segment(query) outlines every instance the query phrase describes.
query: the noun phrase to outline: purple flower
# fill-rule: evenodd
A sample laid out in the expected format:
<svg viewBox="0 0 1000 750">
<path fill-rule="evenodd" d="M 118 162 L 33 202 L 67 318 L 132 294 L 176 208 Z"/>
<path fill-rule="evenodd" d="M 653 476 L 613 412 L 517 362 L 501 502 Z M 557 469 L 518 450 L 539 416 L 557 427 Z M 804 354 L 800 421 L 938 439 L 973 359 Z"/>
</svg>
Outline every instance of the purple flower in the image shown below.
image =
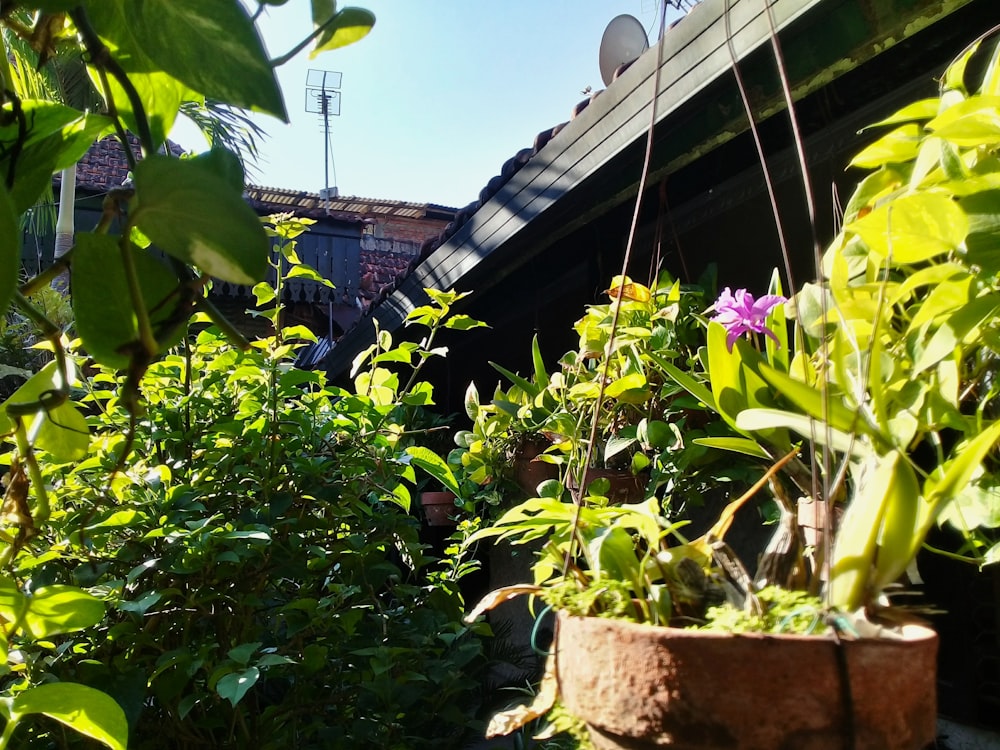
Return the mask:
<svg viewBox="0 0 1000 750">
<path fill-rule="evenodd" d="M 727 348 L 731 352 L 736 340 L 746 332 L 764 333 L 778 344 L 777 336 L 765 326 L 766 317 L 774 307 L 785 302 L 787 298 L 777 295 L 766 295 L 757 300 L 744 289 L 737 289 L 734 295 L 727 286 L 714 304 L 715 315 L 711 319 L 723 325 L 727 331 Z"/>
</svg>

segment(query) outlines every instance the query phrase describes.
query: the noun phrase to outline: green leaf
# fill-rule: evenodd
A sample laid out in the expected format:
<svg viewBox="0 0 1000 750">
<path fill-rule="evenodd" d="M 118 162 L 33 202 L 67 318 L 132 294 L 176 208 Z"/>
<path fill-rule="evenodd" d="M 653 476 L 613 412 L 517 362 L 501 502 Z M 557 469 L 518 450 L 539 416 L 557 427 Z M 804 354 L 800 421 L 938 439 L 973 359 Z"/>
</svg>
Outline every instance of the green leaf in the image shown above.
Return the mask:
<svg viewBox="0 0 1000 750">
<path fill-rule="evenodd" d="M 365 37 L 371 30 L 375 23 L 375 16 L 366 9 L 354 7 L 347 7 L 336 13 L 317 40 L 314 48 L 310 53 L 311 60 L 323 52 L 349 45 Z M 314 0 L 314 20 L 317 4 Z"/>
<path fill-rule="evenodd" d="M 128 725 L 124 712 L 119 704 L 107 694 L 85 685 L 65 682 L 55 682 L 35 686 L 15 695 L 11 704 L 10 721 L 15 722 L 30 714 L 42 714 L 59 722 L 79 733 L 101 743 L 114 750 L 126 750 L 128 739 Z"/>
<path fill-rule="evenodd" d="M 14 429 L 14 423 L 7 414 L 5 407 L 9 404 L 23 407 L 34 402 L 38 402 L 37 411 L 32 415 L 22 417 L 29 434 L 36 433 L 34 442 L 37 447 L 47 451 L 58 461 L 75 461 L 85 456 L 89 447 L 89 429 L 85 419 L 76 407 L 63 395 L 75 381 L 75 372 L 71 363 L 67 362 L 67 376 L 70 382 L 62 382 L 57 363 L 53 361 L 19 387 L 0 407 L 0 433 L 11 433 Z"/>
<path fill-rule="evenodd" d="M 182 101 L 203 98 L 165 71 L 149 57 L 143 40 L 137 34 L 132 11 L 135 4 L 119 0 L 88 0 L 86 7 L 88 18 L 112 57 L 119 63 L 139 97 L 155 148 L 162 145 L 173 126 Z M 106 78 L 117 113 L 124 121 L 129 131 L 138 134 L 140 130 L 132 101 L 125 90 L 114 76 L 108 74 Z M 101 75 L 95 67 L 88 64 L 88 73 L 95 88 L 106 97 Z"/>
<path fill-rule="evenodd" d="M 264 278 L 270 250 L 268 237 L 256 214 L 224 178 L 194 160 L 182 160 L 154 155 L 137 164 L 135 179 L 137 207 L 131 219 L 154 243 L 169 254 L 197 266 L 210 275 L 237 284 L 252 284 Z"/>
<path fill-rule="evenodd" d="M 72 371 L 67 372 L 70 382 L 63 382 L 58 369 L 57 363 L 53 361 L 44 366 L 41 370 L 14 391 L 0 406 L 0 434 L 8 434 L 14 431 L 15 426 L 7 414 L 6 407 L 11 404 L 22 408 L 33 402 L 39 401 L 43 393 L 66 390 L 74 381 L 74 375 Z M 45 407 L 40 403 L 37 411 L 42 411 Z"/>
<path fill-rule="evenodd" d="M 959 250 L 968 232 L 968 221 L 963 211 L 946 192 L 920 192 L 903 196 L 877 208 L 867 215 L 845 227 L 845 231 L 859 235 L 870 250 L 884 257 L 891 256 L 894 263 L 911 264 L 925 261 L 942 254 Z"/>
<path fill-rule="evenodd" d="M 632 536 L 626 529 L 620 526 L 600 529 L 588 546 L 588 555 L 594 579 L 608 578 L 629 583 L 638 595 L 644 591 L 643 578 L 643 568 L 637 555 Z"/>
<path fill-rule="evenodd" d="M 736 420 L 736 427 L 742 431 L 749 432 L 767 431 L 782 428 L 792 429 L 802 436 L 821 445 L 826 445 L 839 452 L 856 454 L 863 454 L 867 449 L 861 441 L 853 439 L 851 435 L 803 415 L 776 409 L 760 408 L 751 408 L 740 412 Z"/>
<path fill-rule="evenodd" d="M 288 120 L 279 85 L 253 21 L 242 4 L 225 0 L 146 0 L 141 3 L 125 3 L 125 16 L 137 44 L 158 68 L 206 97 L 239 107 L 272 114 L 284 122 Z"/>
<path fill-rule="evenodd" d="M 777 406 L 768 384 L 755 368 L 762 363 L 761 356 L 743 339 L 737 340 L 732 351 L 728 351 L 726 329 L 718 323 L 711 322 L 708 329 L 708 352 L 710 379 L 715 404 L 718 412 L 729 425 L 744 433 L 748 428 L 739 426 L 739 416 L 747 409 L 768 408 Z M 787 450 L 788 444 L 787 435 L 776 425 L 769 427 L 760 424 L 754 429 L 761 430 L 761 438 Z"/>
<path fill-rule="evenodd" d="M 474 423 L 478 420 L 480 405 L 479 395 L 474 381 L 470 381 L 469 386 L 467 387 L 464 399 L 464 409 L 467 417 Z"/>
<path fill-rule="evenodd" d="M 1000 142 L 1000 96 L 972 96 L 949 107 L 924 126 L 938 137 L 964 147 L 977 147 L 990 145 Z"/>
<path fill-rule="evenodd" d="M 259 679 L 260 673 L 258 667 L 250 667 L 246 669 L 225 675 L 217 682 L 215 690 L 219 696 L 230 701 L 234 708 Z"/>
<path fill-rule="evenodd" d="M 897 493 L 913 490 L 904 483 L 897 487 L 900 466 L 905 464 L 899 453 L 894 450 L 889 456 L 877 457 L 862 470 L 858 487 L 842 518 L 834 549 L 831 576 L 831 604 L 851 613 L 865 603 L 876 562 L 877 546 L 887 505 L 898 500 Z"/>
<path fill-rule="evenodd" d="M 946 503 L 941 510 L 938 520 L 942 524 L 947 523 L 963 533 L 974 528 L 1000 528 L 1000 504 L 997 500 L 998 486 L 984 486 L 977 484 L 970 484 L 960 490 L 959 494 L 950 502 Z"/>
<path fill-rule="evenodd" d="M 914 364 L 914 374 L 918 374 L 936 365 L 955 350 L 967 336 L 984 323 L 993 319 L 1000 306 L 1000 296 L 994 294 L 978 298 L 961 307 L 949 316 L 934 333 Z"/>
<path fill-rule="evenodd" d="M 11 579 L 0 578 L 0 614 L 27 637 L 36 640 L 59 634 L 81 630 L 99 623 L 104 617 L 105 609 L 102 601 L 79 588 L 66 585 L 54 585 L 40 588 L 31 595 L 23 594 Z"/>
<path fill-rule="evenodd" d="M 0 144 L 4 149 L 0 158 L 0 174 L 7 175 L 14 159 L 15 182 L 9 191 L 16 213 L 22 213 L 35 204 L 42 193 L 50 187 L 53 173 L 78 161 L 92 144 L 94 140 L 111 122 L 108 118 L 98 115 L 87 115 L 70 107 L 45 101 L 25 100 L 20 105 L 27 129 L 19 150 L 10 148 L 22 137 L 19 131 L 19 119 L 8 104 L 3 107 L 4 120 L 11 123 L 0 128 Z"/>
<path fill-rule="evenodd" d="M 317 282 L 330 288 L 334 288 L 334 284 L 330 281 L 322 276 L 312 268 L 305 264 L 294 265 L 285 275 L 285 278 L 289 280 L 296 279 L 305 279 Z"/>
<path fill-rule="evenodd" d="M 274 289 L 268 282 L 261 282 L 253 286 L 252 291 L 256 299 L 256 305 L 259 307 L 276 299 L 276 294 Z"/>
<path fill-rule="evenodd" d="M 120 248 L 112 236 L 103 234 L 77 233 L 71 275 L 73 291 L 72 300 L 78 333 L 86 350 L 96 361 L 113 368 L 125 369 L 130 361 L 129 353 L 139 339 L 138 325 L 130 294 Z M 153 331 L 162 352 L 179 341 L 185 329 L 180 323 L 186 322 L 186 314 L 176 321 L 175 308 L 184 301 L 176 292 L 180 282 L 174 272 L 145 250 L 133 250 L 132 255 L 143 300 Z"/>
<path fill-rule="evenodd" d="M 189 159 L 189 161 L 198 164 L 224 180 L 231 189 L 242 192 L 245 186 L 245 173 L 241 159 L 234 153 L 225 147 L 215 146 L 209 150 Z"/>
<path fill-rule="evenodd" d="M 755 441 L 747 438 L 725 437 L 717 438 L 696 438 L 693 442 L 698 445 L 735 452 L 766 460 L 770 460 L 770 455 Z"/>
<path fill-rule="evenodd" d="M 713 394 L 705 385 L 686 372 L 681 370 L 655 352 L 650 351 L 647 354 L 654 363 L 679 385 L 713 411 L 718 411 Z"/>
<path fill-rule="evenodd" d="M 867 130 L 872 128 L 931 119 L 937 115 L 940 104 L 939 98 L 927 98 L 908 104 L 888 117 L 863 129 Z"/>
<path fill-rule="evenodd" d="M 410 458 L 411 462 L 425 471 L 449 490 L 458 495 L 462 494 L 457 481 L 446 462 L 430 449 L 422 446 L 411 446 L 406 449 L 406 453 Z"/>
<path fill-rule="evenodd" d="M 526 393 L 530 398 L 534 399 L 543 389 L 528 380 L 510 371 L 491 360 L 488 364 Z"/>
<path fill-rule="evenodd" d="M 445 320 L 444 325 L 445 328 L 463 331 L 469 330 L 480 327 L 489 327 L 486 323 L 472 318 L 469 315 L 459 314 L 452 316 Z"/>
<path fill-rule="evenodd" d="M 17 287 L 18 277 L 18 270 L 20 266 L 18 220 L 9 194 L 4 187 L 0 184 L 0 320 L 5 316 Z"/>
<path fill-rule="evenodd" d="M 954 457 L 943 464 L 925 480 L 923 491 L 927 503 L 921 506 L 921 513 L 915 543 L 920 545 L 935 522 L 940 511 L 946 503 L 959 496 L 978 470 L 983 460 L 1000 438 L 1000 419 L 990 425 L 969 441 L 956 448 Z"/>
<path fill-rule="evenodd" d="M 765 364 L 760 364 L 760 373 L 769 384 L 785 398 L 815 420 L 825 420 L 837 430 L 848 434 L 862 432 L 871 434 L 860 410 L 847 407 L 840 395 L 822 391 Z"/>
<path fill-rule="evenodd" d="M 676 443 L 676 436 L 668 423 L 660 420 L 652 420 L 644 418 L 639 423 L 637 430 L 637 436 L 643 443 L 657 449 L 665 449 Z"/>
<path fill-rule="evenodd" d="M 907 124 L 890 132 L 865 148 L 851 160 L 850 166 L 866 169 L 875 169 L 889 163 L 904 163 L 915 159 L 919 150 L 921 138 L 921 128 L 915 124 Z"/>
<path fill-rule="evenodd" d="M 249 662 L 251 656 L 262 646 L 262 642 L 248 642 L 240 645 L 231 649 L 226 653 L 228 657 L 242 666 L 246 666 Z"/>
<path fill-rule="evenodd" d="M 48 452 L 57 461 L 71 462 L 82 459 L 87 455 L 90 444 L 90 431 L 86 419 L 75 404 L 67 401 L 37 417 L 44 420 L 35 439 L 35 446 Z"/>
</svg>

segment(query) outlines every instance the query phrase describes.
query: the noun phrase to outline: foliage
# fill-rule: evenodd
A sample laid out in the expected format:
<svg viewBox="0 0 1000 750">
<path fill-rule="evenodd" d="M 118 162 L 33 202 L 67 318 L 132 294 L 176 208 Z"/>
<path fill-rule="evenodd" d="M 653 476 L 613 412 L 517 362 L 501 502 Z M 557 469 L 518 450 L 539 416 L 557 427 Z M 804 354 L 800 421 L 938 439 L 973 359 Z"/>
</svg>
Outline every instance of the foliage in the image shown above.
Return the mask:
<svg viewBox="0 0 1000 750">
<path fill-rule="evenodd" d="M 255 285 L 267 270 L 273 242 L 242 198 L 243 172 L 237 156 L 223 148 L 180 161 L 159 152 L 181 108 L 251 109 L 285 118 L 275 68 L 311 44 L 314 54 L 358 41 L 375 23 L 370 12 L 313 0 L 313 31 L 285 55 L 269 60 L 254 26 L 265 6 L 252 15 L 240 2 L 89 0 L 80 3 L 26 2 L 2 15 L 0 166 L 0 307 L 7 331 L 28 342 L 28 320 L 54 357 L 1 405 L 0 420 L 7 471 L 0 548 L 3 631 L 0 710 L 6 720 L 0 746 L 67 746 L 78 741 L 51 720 L 110 747 L 124 747 L 128 725 L 134 746 L 436 746 L 457 740 L 468 721 L 480 644 L 458 619 L 461 603 L 456 582 L 467 564 L 429 559 L 407 510 L 414 473 L 407 426 L 417 409 L 433 406 L 431 389 L 416 377 L 423 359 L 442 352 L 393 342 L 385 336 L 351 392 L 332 388 L 289 364 L 303 331 L 282 330 L 278 306 L 263 311 L 275 324 L 275 336 L 250 347 L 204 295 L 214 279 Z M 116 134 L 132 159 L 125 132 L 137 135 L 144 159 L 132 164 L 134 184 L 108 194 L 98 226 L 78 234 L 70 254 L 31 280 L 18 280 L 18 233 L 25 214 L 50 190 L 52 173 L 72 164 L 101 136 Z M 103 107 L 79 107 L 65 91 L 53 100 L 52 76 L 26 76 L 58 60 L 83 60 Z M 74 341 L 63 335 L 65 324 L 37 303 L 37 293 L 70 268 Z M 459 328 L 472 323 L 448 312 L 449 295 L 441 295 L 414 322 Z M 287 234 L 278 240 L 277 275 L 306 275 Z M 382 363 L 413 364 L 403 386 Z M 189 341 L 187 323 L 197 310 L 200 329 Z"/>
<path fill-rule="evenodd" d="M 795 295 L 796 335 L 791 355 L 778 356 L 774 347 L 760 353 L 743 340 L 729 353 L 725 328 L 716 322 L 709 329 L 708 373 L 715 409 L 763 450 L 786 450 L 792 435 L 816 442 L 824 451 L 815 463 L 827 471 L 817 481 L 823 501 L 847 503 L 833 549 L 829 605 L 844 611 L 875 610 L 885 590 L 904 574 L 936 523 L 947 521 L 967 537 L 967 548 L 982 565 L 1000 557 L 1000 545 L 974 526 L 995 527 L 989 512 L 998 484 L 993 447 L 1000 436 L 996 405 L 998 279 L 996 216 L 997 139 L 984 123 L 998 111 L 993 95 L 1000 69 L 994 56 L 978 93 L 966 90 L 965 70 L 974 46 L 945 72 L 941 97 L 912 104 L 878 124 L 898 126 L 855 157 L 852 165 L 876 169 L 859 184 L 846 209 L 843 228 L 823 257 L 822 279 Z M 799 488 L 816 498 L 818 492 L 800 480 Z"/>
<path fill-rule="evenodd" d="M 820 598 L 801 591 L 791 591 L 775 586 L 767 586 L 757 592 L 757 597 L 762 606 L 758 613 L 735 607 L 728 603 L 709 608 L 706 614 L 706 623 L 701 629 L 735 633 L 749 632 L 766 633 L 787 633 L 807 635 L 824 631 L 826 627 L 823 602 Z"/>
<path fill-rule="evenodd" d="M 991 57 L 981 86 L 974 91 L 965 84 L 975 44 L 946 70 L 940 97 L 912 104 L 878 124 L 896 128 L 860 153 L 851 164 L 874 171 L 860 183 L 845 211 L 843 228 L 824 255 L 819 281 L 800 289 L 788 309 L 776 274 L 766 295 L 757 300 L 745 290 L 724 290 L 697 356 L 673 359 L 628 348 L 622 356 L 608 342 L 633 336 L 629 317 L 610 321 L 611 334 L 568 362 L 577 366 L 592 350 L 603 363 L 589 382 L 583 369 L 563 371 L 565 394 L 594 399 L 589 442 L 569 458 L 578 472 L 596 447 L 594 439 L 634 406 L 650 404 L 648 359 L 665 378 L 724 420 L 729 432 L 700 442 L 772 464 L 749 492 L 729 503 L 707 534 L 688 542 L 662 517 L 656 496 L 634 506 L 605 507 L 606 499 L 583 493 L 575 505 L 564 501 L 562 485 L 555 481 L 472 537 L 545 542 L 534 568 L 536 582 L 492 591 L 469 616 L 473 617 L 514 596 L 529 594 L 576 615 L 621 617 L 661 625 L 692 623 L 733 632 L 829 632 L 831 627 L 855 637 L 877 631 L 866 620 L 885 615 L 886 590 L 904 576 L 935 524 L 948 523 L 964 534 L 966 552 L 982 565 L 998 561 L 997 538 L 997 370 L 998 362 L 1000 154 L 1000 45 Z M 753 580 L 723 541 L 736 510 L 767 483 L 780 506 L 779 524 Z M 805 546 L 789 495 L 794 491 L 827 509 L 818 542 Z M 498 716 L 505 728 L 543 714 L 559 696 L 557 687 L 530 708 Z M 613 283 L 618 306 L 642 304 L 650 291 L 623 278 Z M 584 436 L 579 424 L 560 433 L 568 438 Z M 551 661 L 546 679 L 557 680 Z"/>
<path fill-rule="evenodd" d="M 471 496 L 495 518 L 503 500 L 521 499 L 534 488 L 516 488 L 511 468 L 525 446 L 538 446 L 543 451 L 535 460 L 558 467 L 564 487 L 578 486 L 584 464 L 620 469 L 637 475 L 647 494 L 664 497 L 664 511 L 680 518 L 688 505 L 700 505 L 703 494 L 725 480 L 739 487 L 752 479 L 752 462 L 727 458 L 722 462 L 713 442 L 734 438 L 733 430 L 676 382 L 670 373 L 696 367 L 705 333 L 699 314 L 708 306 L 706 289 L 698 285 L 682 286 L 665 273 L 653 289 L 625 277 L 612 280 L 609 304 L 590 305 L 574 326 L 580 346 L 561 357 L 559 370 L 548 373 L 536 338 L 532 344 L 532 374 L 526 378 L 495 363 L 494 367 L 512 383 L 507 391 L 497 388 L 490 402 L 483 402 L 473 383 L 466 396 L 466 412 L 473 423 L 472 430 L 459 432 L 449 462 L 460 469 L 473 488 Z M 599 485 L 589 489 L 591 495 L 602 495 L 608 491 Z"/>
<path fill-rule="evenodd" d="M 419 522 L 410 512 L 411 488 L 417 479 L 411 455 L 427 452 L 409 423 L 416 409 L 433 406 L 433 391 L 416 377 L 399 383 L 435 351 L 420 344 L 394 344 L 384 331 L 376 348 L 359 358 L 353 391 L 327 386 L 322 375 L 293 368 L 295 350 L 312 334 L 301 328 L 281 328 L 281 278 L 300 268 L 294 241 L 307 222 L 285 218 L 269 230 L 276 239 L 272 263 L 280 273 L 277 288 L 256 287 L 262 315 L 279 324 L 274 335 L 241 352 L 210 326 L 148 368 L 138 386 L 146 410 L 135 430 L 135 459 L 115 472 L 131 418 L 123 401 L 128 378 L 103 365 L 86 384 L 92 436 L 88 458 L 78 463 L 43 462 L 45 480 L 59 500 L 46 527 L 14 557 L 14 574 L 37 589 L 35 602 L 55 584 L 76 592 L 71 583 L 98 594 L 96 615 L 74 639 L 51 644 L 52 654 L 23 645 L 30 680 L 91 686 L 112 695 L 126 709 L 133 747 L 438 747 L 458 743 L 470 726 L 479 700 L 477 670 L 484 666 L 479 626 L 464 626 L 458 580 L 470 568 L 454 559 L 434 560 L 419 538 Z M 457 295 L 430 291 L 435 302 L 410 316 L 428 326 L 427 347 L 439 327 L 468 327 L 469 321 L 448 311 Z M 49 728 L 38 725 L 29 746 L 46 746 Z M 32 639 L 51 636 L 31 628 Z"/>
</svg>

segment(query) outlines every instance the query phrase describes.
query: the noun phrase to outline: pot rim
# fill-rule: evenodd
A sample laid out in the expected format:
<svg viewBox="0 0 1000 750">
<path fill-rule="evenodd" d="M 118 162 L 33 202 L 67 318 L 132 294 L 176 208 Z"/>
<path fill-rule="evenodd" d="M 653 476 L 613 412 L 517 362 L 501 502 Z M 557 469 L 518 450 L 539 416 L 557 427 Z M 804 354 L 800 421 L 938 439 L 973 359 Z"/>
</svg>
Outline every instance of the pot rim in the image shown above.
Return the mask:
<svg viewBox="0 0 1000 750">
<path fill-rule="evenodd" d="M 772 633 L 750 632 L 734 633 L 656 625 L 621 619 L 573 615 L 565 611 L 558 611 L 559 630 L 567 624 L 572 628 L 574 623 L 591 622 L 606 623 L 608 629 L 642 630 L 653 631 L 653 638 L 670 640 L 701 640 L 710 641 L 733 640 L 751 642 L 841 643 L 848 645 L 855 643 L 880 643 L 893 644 L 918 642 L 936 639 L 938 634 L 928 623 L 915 617 L 898 623 L 895 629 L 885 628 L 886 637 L 838 638 L 828 631 L 821 634 L 811 635 L 792 633 Z"/>
</svg>

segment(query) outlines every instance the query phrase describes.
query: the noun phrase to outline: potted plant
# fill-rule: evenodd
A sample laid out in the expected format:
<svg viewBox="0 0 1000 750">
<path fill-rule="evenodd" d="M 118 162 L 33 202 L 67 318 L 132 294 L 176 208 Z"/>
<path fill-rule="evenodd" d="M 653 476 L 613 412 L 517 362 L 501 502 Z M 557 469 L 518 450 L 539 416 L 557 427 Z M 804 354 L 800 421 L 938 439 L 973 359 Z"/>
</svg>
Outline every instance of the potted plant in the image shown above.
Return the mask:
<svg viewBox="0 0 1000 750">
<path fill-rule="evenodd" d="M 686 367 L 663 361 L 662 372 L 728 423 L 734 434 L 715 445 L 759 458 L 767 469 L 751 490 L 729 503 L 709 532 L 687 540 L 678 524 L 665 521 L 658 498 L 619 508 L 564 503 L 557 484 L 510 511 L 481 533 L 515 541 L 546 540 L 533 583 L 494 592 L 479 609 L 520 594 L 535 594 L 560 611 L 559 627 L 542 700 L 497 718 L 496 730 L 536 717 L 558 699 L 586 723 L 595 747 L 773 748 L 778 747 L 916 749 L 934 740 L 936 636 L 891 599 L 935 525 L 948 524 L 962 536 L 961 553 L 982 565 L 1000 559 L 1000 545 L 975 523 L 994 502 L 1000 474 L 994 451 L 1000 432 L 997 416 L 997 313 L 1000 309 L 998 206 L 1000 57 L 993 55 L 978 91 L 970 93 L 963 82 L 975 45 L 948 68 L 939 98 L 913 103 L 878 125 L 894 128 L 858 155 L 851 165 L 873 170 L 859 185 L 845 211 L 844 226 L 823 257 L 818 279 L 784 304 L 777 284 L 763 297 L 726 289 L 716 302 L 703 356 Z M 754 574 L 731 552 L 724 539 L 735 513 L 766 486 L 784 509 L 775 533 Z M 807 545 L 789 498 L 801 494 L 818 533 L 815 545 Z"/>
</svg>

